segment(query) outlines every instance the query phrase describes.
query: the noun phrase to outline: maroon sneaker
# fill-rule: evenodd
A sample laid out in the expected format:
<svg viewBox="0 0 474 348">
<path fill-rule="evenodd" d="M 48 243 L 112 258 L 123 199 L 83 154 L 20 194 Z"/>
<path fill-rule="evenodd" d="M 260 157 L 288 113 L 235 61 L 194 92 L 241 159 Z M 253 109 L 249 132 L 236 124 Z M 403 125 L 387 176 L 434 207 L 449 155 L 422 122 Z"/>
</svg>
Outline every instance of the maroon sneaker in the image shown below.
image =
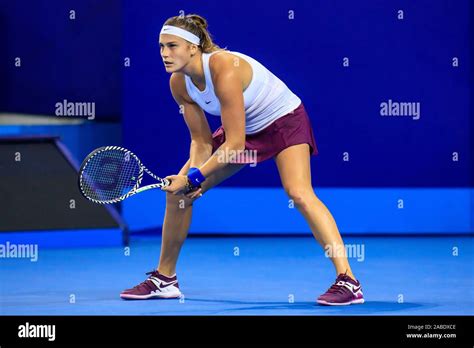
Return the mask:
<svg viewBox="0 0 474 348">
<path fill-rule="evenodd" d="M 334 284 L 328 289 L 326 293 L 318 297 L 317 303 L 324 305 L 341 305 L 360 304 L 364 303 L 364 299 L 360 283 L 359 281 L 356 281 L 346 274 L 339 274 Z"/>
<path fill-rule="evenodd" d="M 157 271 L 152 271 L 145 274 L 150 275 L 145 281 L 130 289 L 125 290 L 119 295 L 123 299 L 142 300 L 156 298 L 179 298 L 181 295 L 177 279 L 176 274 L 171 277 L 164 276 Z"/>
</svg>

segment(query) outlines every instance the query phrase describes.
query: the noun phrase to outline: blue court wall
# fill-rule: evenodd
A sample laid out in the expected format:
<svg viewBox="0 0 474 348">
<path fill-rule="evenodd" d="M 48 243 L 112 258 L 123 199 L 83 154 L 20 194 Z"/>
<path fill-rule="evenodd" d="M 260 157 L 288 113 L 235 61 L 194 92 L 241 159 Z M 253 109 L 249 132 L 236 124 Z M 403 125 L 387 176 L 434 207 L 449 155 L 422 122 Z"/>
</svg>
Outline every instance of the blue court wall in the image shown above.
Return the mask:
<svg viewBox="0 0 474 348">
<path fill-rule="evenodd" d="M 119 121 L 121 114 L 122 73 L 121 46 L 121 0 L 14 0 L 0 0 L 0 112 L 31 114 L 54 115 L 56 109 L 55 104 L 62 101 L 95 103 L 95 121 Z"/>
<path fill-rule="evenodd" d="M 124 97 L 123 101 L 124 143 L 138 153 L 148 167 L 160 175 L 176 174 L 188 158 L 189 134 L 169 90 L 169 74 L 163 69 L 158 44 L 158 33 L 164 21 L 172 15 L 198 13 L 207 19 L 216 44 L 254 57 L 285 82 L 303 101 L 311 119 L 320 155 L 311 159 L 313 186 L 335 217 L 342 233 L 473 233 L 473 184 L 472 157 L 473 141 L 472 102 L 473 3 L 467 0 L 373 1 L 252 1 L 160 2 L 148 0 L 139 2 L 123 1 L 123 54 L 130 59 L 131 65 L 124 69 Z M 309 229 L 301 217 L 288 207 L 288 198 L 284 195 L 274 162 L 270 160 L 245 169 L 213 190 L 196 207 L 190 233 L 272 233 L 308 233 Z M 161 192 L 152 192 L 131 198 L 124 206 L 124 213 L 133 230 L 160 227 L 163 219 L 164 198 Z M 403 116 L 391 116 L 402 103 L 408 103 L 415 108 Z M 208 116 L 212 130 L 219 126 L 219 117 Z M 384 112 L 383 105 L 390 105 L 391 112 Z"/>
<path fill-rule="evenodd" d="M 472 2 L 467 0 L 393 1 L 245 1 L 180 1 L 166 2 L 150 1 L 125 1 L 123 10 L 124 22 L 123 50 L 125 56 L 130 58 L 131 66 L 124 69 L 124 109 L 125 143 L 136 151 L 150 167 L 161 173 L 176 173 L 187 159 L 189 146 L 187 129 L 169 90 L 169 76 L 162 65 L 158 43 L 158 32 L 167 17 L 184 13 L 197 13 L 207 18 L 210 30 L 218 44 L 249 55 L 257 59 L 285 82 L 303 101 L 310 116 L 320 154 L 312 161 L 314 185 L 329 187 L 472 187 L 472 130 L 470 97 L 472 93 Z M 229 180 L 223 185 L 237 187 L 275 187 L 281 184 L 272 163 L 264 163 Z M 420 109 L 419 116 L 382 116 L 381 103 L 416 103 Z M 217 127 L 220 118 L 209 115 L 213 129 Z"/>
<path fill-rule="evenodd" d="M 0 0 L 0 113 L 38 115 L 55 115 L 56 103 L 65 101 L 72 102 L 88 102 L 95 103 L 95 120 L 89 120 L 82 116 L 78 116 L 84 121 L 80 125 L 50 124 L 46 121 L 41 124 L 30 125 L 22 123 L 5 125 L 0 125 L 0 136 L 23 135 L 42 135 L 59 136 L 77 162 L 81 163 L 84 157 L 96 147 L 121 143 L 122 85 L 122 57 L 121 53 L 122 35 L 122 5 L 120 0 L 19 0 L 15 1 Z"/>
</svg>

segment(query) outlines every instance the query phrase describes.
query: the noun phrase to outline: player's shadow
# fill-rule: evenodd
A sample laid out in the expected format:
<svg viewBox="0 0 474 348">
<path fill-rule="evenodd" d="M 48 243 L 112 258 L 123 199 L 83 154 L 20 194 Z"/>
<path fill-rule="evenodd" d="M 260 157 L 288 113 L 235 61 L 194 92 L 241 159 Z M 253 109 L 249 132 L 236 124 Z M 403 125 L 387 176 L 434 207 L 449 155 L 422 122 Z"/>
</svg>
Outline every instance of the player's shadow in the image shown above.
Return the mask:
<svg viewBox="0 0 474 348">
<path fill-rule="evenodd" d="M 285 312 L 294 310 L 296 312 L 304 310 L 306 314 L 308 310 L 322 315 L 327 314 L 376 314 L 382 312 L 394 314 L 414 309 L 424 309 L 436 307 L 436 305 L 430 304 L 413 303 L 407 302 L 403 303 L 384 301 L 367 301 L 363 304 L 352 305 L 348 306 L 322 306 L 313 301 L 301 302 L 295 301 L 294 303 L 284 302 L 271 302 L 224 300 L 198 299 L 186 298 L 187 301 L 205 302 L 226 305 L 232 305 L 237 307 L 220 310 L 221 313 L 232 312 L 257 311 L 262 312 L 284 310 Z"/>
</svg>

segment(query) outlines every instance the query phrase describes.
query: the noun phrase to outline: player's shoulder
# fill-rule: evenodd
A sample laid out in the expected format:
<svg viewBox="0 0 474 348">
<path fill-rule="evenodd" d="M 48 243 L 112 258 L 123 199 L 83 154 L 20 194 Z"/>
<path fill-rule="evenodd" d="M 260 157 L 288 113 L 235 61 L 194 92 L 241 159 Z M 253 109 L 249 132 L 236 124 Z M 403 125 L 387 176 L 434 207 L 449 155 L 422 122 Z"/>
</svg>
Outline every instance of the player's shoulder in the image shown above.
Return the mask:
<svg viewBox="0 0 474 348">
<path fill-rule="evenodd" d="M 192 101 L 189 95 L 188 94 L 186 87 L 185 78 L 183 73 L 176 73 L 176 72 L 171 74 L 170 79 L 170 87 L 173 95 L 179 98 L 191 103 Z"/>
<path fill-rule="evenodd" d="M 236 56 L 229 51 L 225 50 L 218 50 L 220 51 L 213 53 L 209 59 L 209 68 L 212 73 L 217 73 L 231 69 L 235 66 L 235 60 Z"/>
<path fill-rule="evenodd" d="M 173 89 L 177 89 L 176 90 L 185 88 L 185 78 L 183 73 L 177 73 L 175 72 L 171 74 L 170 79 L 170 85 Z"/>
</svg>

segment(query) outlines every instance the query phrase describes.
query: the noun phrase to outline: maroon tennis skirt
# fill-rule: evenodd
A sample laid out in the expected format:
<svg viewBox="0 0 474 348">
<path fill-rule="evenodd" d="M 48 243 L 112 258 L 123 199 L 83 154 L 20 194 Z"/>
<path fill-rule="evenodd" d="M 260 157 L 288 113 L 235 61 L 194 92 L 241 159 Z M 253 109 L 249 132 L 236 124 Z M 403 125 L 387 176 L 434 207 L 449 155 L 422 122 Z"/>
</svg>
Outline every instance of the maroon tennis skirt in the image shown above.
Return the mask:
<svg viewBox="0 0 474 348">
<path fill-rule="evenodd" d="M 261 162 L 275 156 L 283 150 L 293 145 L 308 143 L 311 155 L 317 155 L 318 151 L 312 129 L 310 120 L 302 102 L 298 107 L 291 112 L 279 118 L 262 130 L 256 133 L 246 135 L 245 150 L 246 156 L 236 156 L 231 163 L 246 163 Z M 225 132 L 221 125 L 212 135 L 213 141 L 213 153 L 225 142 Z"/>
</svg>

